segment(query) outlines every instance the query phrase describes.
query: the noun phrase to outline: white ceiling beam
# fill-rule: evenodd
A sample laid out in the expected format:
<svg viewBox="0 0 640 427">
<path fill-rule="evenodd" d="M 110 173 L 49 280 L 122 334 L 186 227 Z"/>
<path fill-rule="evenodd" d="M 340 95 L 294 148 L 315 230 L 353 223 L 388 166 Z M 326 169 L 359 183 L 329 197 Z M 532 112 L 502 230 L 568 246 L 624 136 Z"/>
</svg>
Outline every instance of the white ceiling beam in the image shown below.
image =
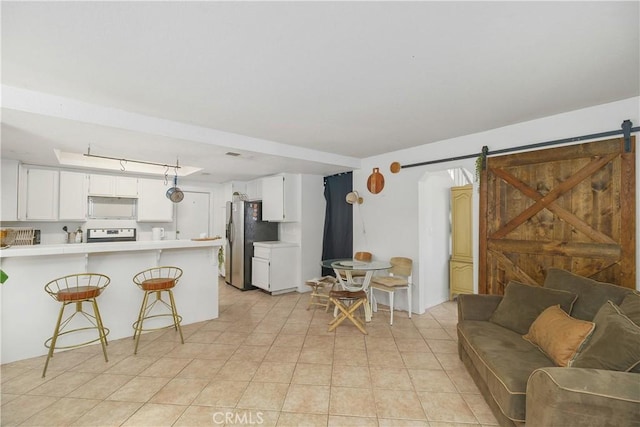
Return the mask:
<svg viewBox="0 0 640 427">
<path fill-rule="evenodd" d="M 36 114 L 149 134 L 197 142 L 225 148 L 231 151 L 238 150 L 327 164 L 353 169 L 360 169 L 360 159 L 276 142 L 217 130 L 200 126 L 149 116 L 109 107 L 87 103 L 63 97 L 6 85 L 2 85 L 2 108 L 11 109 Z"/>
</svg>

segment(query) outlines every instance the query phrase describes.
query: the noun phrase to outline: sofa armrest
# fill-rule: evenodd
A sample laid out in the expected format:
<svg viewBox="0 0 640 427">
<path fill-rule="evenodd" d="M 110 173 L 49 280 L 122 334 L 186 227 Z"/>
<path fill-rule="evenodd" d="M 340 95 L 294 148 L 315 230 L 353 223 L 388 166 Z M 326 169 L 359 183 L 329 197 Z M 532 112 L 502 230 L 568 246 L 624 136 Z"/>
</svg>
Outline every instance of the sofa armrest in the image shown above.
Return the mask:
<svg viewBox="0 0 640 427">
<path fill-rule="evenodd" d="M 496 295 L 460 294 L 458 297 L 458 321 L 467 320 L 476 320 L 485 321 L 489 319 L 502 299 L 502 295 Z"/>
<path fill-rule="evenodd" d="M 640 426 L 640 374 L 635 373 L 583 368 L 549 367 L 535 370 L 528 379 L 526 395 L 526 426 Z"/>
</svg>

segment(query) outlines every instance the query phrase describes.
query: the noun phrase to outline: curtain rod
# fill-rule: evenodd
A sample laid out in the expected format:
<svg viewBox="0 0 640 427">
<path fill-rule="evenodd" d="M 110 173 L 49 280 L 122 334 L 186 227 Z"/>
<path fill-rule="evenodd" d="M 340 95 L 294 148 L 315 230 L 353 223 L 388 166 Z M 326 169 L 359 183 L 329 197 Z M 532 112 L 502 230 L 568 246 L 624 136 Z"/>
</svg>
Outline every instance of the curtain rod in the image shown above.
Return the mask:
<svg viewBox="0 0 640 427">
<path fill-rule="evenodd" d="M 523 150 L 567 143 L 623 134 L 625 139 L 625 151 L 628 152 L 631 150 L 630 141 L 630 133 L 640 132 L 640 127 L 632 127 L 632 122 L 629 120 L 624 120 L 621 126 L 622 129 L 603 132 L 575 137 L 566 138 L 514 147 L 510 148 L 491 151 L 485 146 L 481 153 L 477 153 L 446 158 L 424 162 L 402 165 L 401 168 L 408 168 L 428 165 L 472 158 L 477 158 L 481 156 L 494 155 Z"/>
</svg>

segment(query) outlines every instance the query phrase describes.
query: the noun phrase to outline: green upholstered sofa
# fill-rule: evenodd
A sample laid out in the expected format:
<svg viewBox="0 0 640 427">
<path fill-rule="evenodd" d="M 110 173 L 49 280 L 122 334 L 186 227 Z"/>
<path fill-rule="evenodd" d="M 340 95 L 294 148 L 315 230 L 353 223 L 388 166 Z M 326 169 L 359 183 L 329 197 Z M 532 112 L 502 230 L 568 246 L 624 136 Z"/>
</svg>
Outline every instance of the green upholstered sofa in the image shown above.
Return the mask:
<svg viewBox="0 0 640 427">
<path fill-rule="evenodd" d="M 488 295 L 459 295 L 458 300 L 458 345 L 459 355 L 501 425 L 515 426 L 640 426 L 640 363 L 628 363 L 617 370 L 574 367 L 568 361 L 568 367 L 560 367 L 540 348 L 523 338 L 523 330 L 515 331 L 497 314 L 499 306 L 503 313 L 507 298 L 521 308 L 510 312 L 506 316 L 535 317 L 537 313 L 530 311 L 529 306 L 545 297 L 537 298 L 531 294 L 513 298 L 514 290 L 508 297 L 509 283 L 504 296 Z M 551 289 L 559 290 L 576 295 L 569 307 L 570 323 L 575 318 L 592 322 L 601 308 L 610 301 L 618 306 L 624 303 L 629 312 L 629 317 L 621 310 L 621 319 L 632 335 L 630 342 L 637 339 L 640 321 L 640 294 L 632 290 L 584 278 L 560 269 L 549 268 L 543 288 L 527 286 L 527 291 L 554 293 Z M 623 337 L 607 327 L 600 318 L 574 355 L 574 360 L 590 345 L 596 346 L 594 334 L 609 331 L 608 350 L 634 360 L 640 353 L 640 348 L 623 348 Z"/>
</svg>

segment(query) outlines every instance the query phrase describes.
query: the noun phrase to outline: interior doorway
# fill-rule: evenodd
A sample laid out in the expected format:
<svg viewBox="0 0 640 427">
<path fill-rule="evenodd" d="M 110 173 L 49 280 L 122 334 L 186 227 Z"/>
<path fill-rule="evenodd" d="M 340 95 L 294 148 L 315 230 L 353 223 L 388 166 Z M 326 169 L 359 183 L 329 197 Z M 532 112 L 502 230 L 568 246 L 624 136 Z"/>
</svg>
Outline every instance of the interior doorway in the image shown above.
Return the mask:
<svg viewBox="0 0 640 427">
<path fill-rule="evenodd" d="M 451 188 L 466 185 L 473 183 L 473 163 L 466 167 L 457 167 L 434 171 L 429 171 L 424 174 L 419 184 L 419 254 L 420 258 L 419 267 L 419 278 L 418 309 L 420 313 L 449 299 L 449 263 L 451 252 Z M 472 244 L 474 248 L 474 261 L 477 257 L 477 218 L 474 214 L 473 223 Z M 473 212 L 477 212 L 477 191 L 473 191 Z M 477 291 L 477 266 L 474 262 L 474 290 Z"/>
<path fill-rule="evenodd" d="M 184 240 L 205 236 L 210 237 L 210 193 L 204 192 L 184 191 L 184 198 L 181 202 L 177 204 L 177 209 L 176 213 L 177 219 L 176 225 L 179 239 Z"/>
</svg>

